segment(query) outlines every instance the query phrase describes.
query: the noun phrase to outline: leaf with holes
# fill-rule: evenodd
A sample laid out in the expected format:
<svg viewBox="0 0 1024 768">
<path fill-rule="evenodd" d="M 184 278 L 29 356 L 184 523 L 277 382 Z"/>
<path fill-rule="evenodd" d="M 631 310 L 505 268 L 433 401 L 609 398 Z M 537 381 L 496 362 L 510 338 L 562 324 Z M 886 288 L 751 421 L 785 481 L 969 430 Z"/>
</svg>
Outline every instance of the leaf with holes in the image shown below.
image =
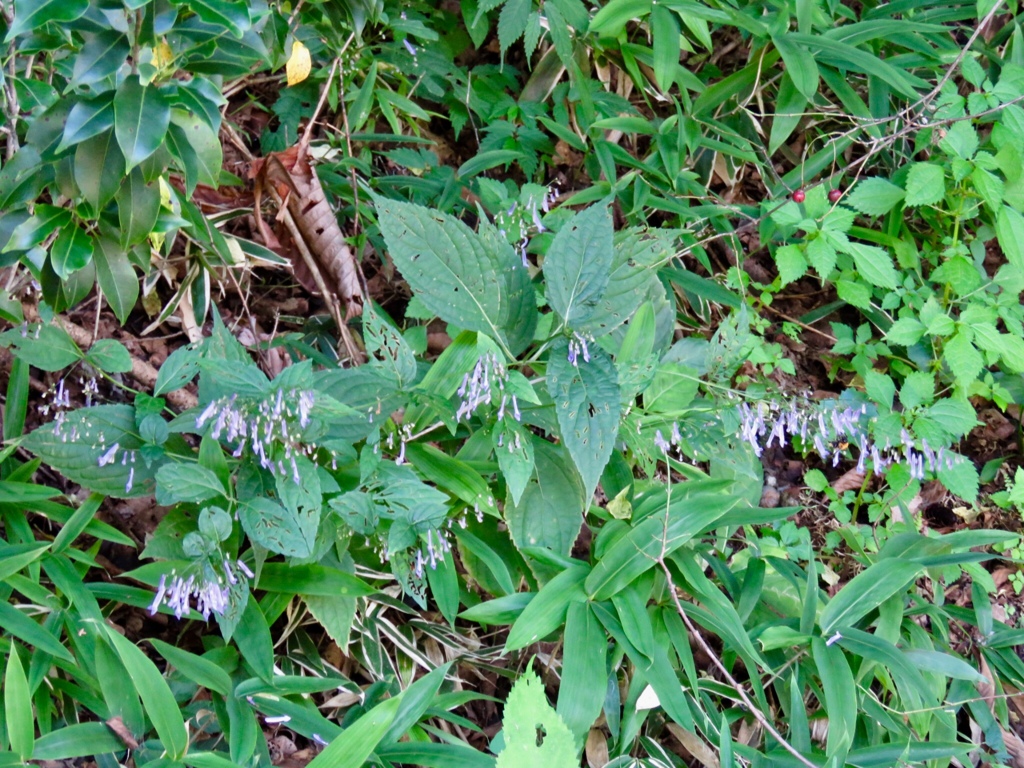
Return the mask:
<svg viewBox="0 0 1024 768">
<path fill-rule="evenodd" d="M 554 403 L 562 439 L 569 451 L 584 483 L 584 499 L 588 500 L 592 497 L 601 474 L 611 454 L 618 432 L 620 409 L 617 373 L 612 361 L 601 348 L 592 344 L 587 362 L 581 353 L 574 364 L 569 361 L 569 340 L 563 337 L 553 343 L 550 351 L 547 375 L 548 389 Z"/>
<path fill-rule="evenodd" d="M 547 768 L 574 768 L 578 765 L 575 742 L 570 729 L 548 702 L 540 679 L 531 671 L 527 671 L 514 685 L 507 699 L 503 714 L 503 732 L 506 746 L 497 757 L 496 768 L 530 768 L 535 765 Z"/>
<path fill-rule="evenodd" d="M 544 262 L 548 302 L 569 327 L 576 328 L 594 314 L 608 285 L 614 259 L 612 219 L 606 206 L 596 205 L 574 215 L 558 232 L 547 251 Z"/>
</svg>

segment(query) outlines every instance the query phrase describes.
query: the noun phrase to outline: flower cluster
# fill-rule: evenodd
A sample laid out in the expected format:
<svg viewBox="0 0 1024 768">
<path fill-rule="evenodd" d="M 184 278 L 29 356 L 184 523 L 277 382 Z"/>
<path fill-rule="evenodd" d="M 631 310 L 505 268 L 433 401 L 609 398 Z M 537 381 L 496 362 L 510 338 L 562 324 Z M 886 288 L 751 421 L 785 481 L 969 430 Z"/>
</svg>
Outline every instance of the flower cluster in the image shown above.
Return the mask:
<svg viewBox="0 0 1024 768">
<path fill-rule="evenodd" d="M 478 359 L 471 373 L 465 375 L 457 393 L 461 400 L 456 415 L 456 421 L 468 419 L 484 404 L 492 404 L 500 395 L 497 420 L 502 421 L 507 413 L 511 413 L 512 417 L 518 422 L 521 418 L 517 397 L 506 392 L 505 387 L 508 377 L 507 369 L 494 353 L 489 352 Z"/>
<path fill-rule="evenodd" d="M 120 444 L 116 442 L 107 448 L 101 434 L 101 443 L 100 447 L 101 453 L 97 460 L 97 466 L 101 468 L 113 464 L 118 461 L 118 455 L 120 450 L 120 465 L 128 467 L 129 472 L 125 487 L 125 493 L 130 493 L 134 483 L 135 465 L 137 453 L 135 449 L 127 449 L 121 450 Z"/>
<path fill-rule="evenodd" d="M 521 257 L 523 266 L 528 268 L 527 249 L 529 242 L 529 238 L 527 234 L 531 224 L 535 233 L 543 233 L 547 230 L 542 221 L 541 212 L 547 213 L 560 194 L 557 188 L 545 189 L 544 193 L 539 200 L 535 197 L 531 197 L 527 203 L 521 204 L 517 201 L 512 203 L 508 210 L 498 214 L 496 221 L 499 225 L 499 232 L 504 237 L 508 237 L 508 233 L 505 227 L 501 226 L 502 219 L 513 232 L 518 231 L 522 236 L 516 248 Z"/>
<path fill-rule="evenodd" d="M 857 472 L 864 473 L 870 458 L 872 472 L 881 473 L 895 463 L 906 463 L 913 478 L 920 480 L 925 478 L 925 469 L 933 473 L 942 468 L 952 468 L 955 457 L 943 448 L 934 450 L 924 438 L 917 443 L 905 429 L 901 430 L 900 442 L 897 446 L 886 440 L 881 446 L 872 440 L 869 428 L 873 418 L 868 417 L 866 404 L 858 407 L 816 404 L 804 399 L 793 399 L 787 405 L 774 401 L 740 405 L 740 438 L 750 444 L 756 456 L 760 457 L 765 449 L 775 444 L 784 448 L 788 440 L 798 436 L 802 446 L 812 446 L 823 460 L 831 459 L 833 467 L 837 466 L 850 445 L 858 448 Z"/>
<path fill-rule="evenodd" d="M 212 424 L 210 434 L 213 439 L 224 439 L 230 443 L 237 443 L 233 456 L 239 458 L 248 444 L 263 468 L 275 475 L 290 475 L 296 484 L 301 482 L 295 456 L 302 454 L 310 456 L 317 450 L 317 446 L 302 443 L 301 432 L 309 426 L 315 401 L 315 391 L 291 389 L 287 393 L 279 388 L 275 397 L 255 403 L 247 402 L 239 403 L 237 395 L 211 401 L 196 420 L 196 429 L 200 430 L 208 423 Z M 283 446 L 283 456 L 274 452 L 277 445 Z"/>
<path fill-rule="evenodd" d="M 197 578 L 197 574 L 192 574 L 185 578 L 172 569 L 169 580 L 167 575 L 162 575 L 154 599 L 148 608 L 151 615 L 156 613 L 161 604 L 166 604 L 174 613 L 178 619 L 189 612 L 191 597 L 196 596 L 196 609 L 207 621 L 211 613 L 222 616 L 229 604 L 230 590 L 244 577 L 252 579 L 255 575 L 242 560 L 236 560 L 233 565 L 226 557 L 222 564 L 223 573 L 219 573 L 211 567 L 204 567 L 204 578 Z"/>
<path fill-rule="evenodd" d="M 593 337 L 575 332 L 569 341 L 567 358 L 572 365 L 578 367 L 578 360 L 582 356 L 583 362 L 590 363 L 590 356 L 588 344 L 594 341 Z"/>
<path fill-rule="evenodd" d="M 438 531 L 428 530 L 427 535 L 426 555 L 422 546 L 416 550 L 413 572 L 417 578 L 423 578 L 425 571 L 424 566 L 428 564 L 432 570 L 436 569 L 437 563 L 444 560 L 444 553 L 451 550 L 451 545 L 446 536 Z M 437 544 L 433 543 L 436 537 Z"/>
</svg>

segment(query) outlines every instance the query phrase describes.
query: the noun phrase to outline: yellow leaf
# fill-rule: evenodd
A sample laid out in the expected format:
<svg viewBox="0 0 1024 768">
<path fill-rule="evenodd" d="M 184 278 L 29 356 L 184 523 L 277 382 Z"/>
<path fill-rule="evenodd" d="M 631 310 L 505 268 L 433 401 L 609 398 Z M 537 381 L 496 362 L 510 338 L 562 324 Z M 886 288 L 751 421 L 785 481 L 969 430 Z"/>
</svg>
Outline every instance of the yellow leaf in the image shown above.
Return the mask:
<svg viewBox="0 0 1024 768">
<path fill-rule="evenodd" d="M 287 84 L 290 86 L 295 85 L 305 80 L 309 75 L 311 71 L 311 58 L 308 48 L 301 42 L 296 40 L 293 43 L 291 55 L 286 65 Z"/>
<path fill-rule="evenodd" d="M 174 63 L 174 54 L 171 48 L 166 41 L 162 41 L 153 47 L 153 64 L 158 70 L 162 70 Z"/>
</svg>

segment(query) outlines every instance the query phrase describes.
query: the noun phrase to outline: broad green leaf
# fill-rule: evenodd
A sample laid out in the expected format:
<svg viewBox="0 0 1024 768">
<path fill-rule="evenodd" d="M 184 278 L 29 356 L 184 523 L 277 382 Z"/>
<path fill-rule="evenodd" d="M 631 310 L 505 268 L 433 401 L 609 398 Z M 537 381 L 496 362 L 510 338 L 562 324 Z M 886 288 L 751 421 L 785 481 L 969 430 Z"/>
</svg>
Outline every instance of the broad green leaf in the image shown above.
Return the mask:
<svg viewBox="0 0 1024 768">
<path fill-rule="evenodd" d="M 949 654 L 938 651 L 921 649 L 909 649 L 902 652 L 914 666 L 932 673 L 936 673 L 951 679 L 964 680 L 976 683 L 985 683 L 988 679 L 975 667 L 963 660 Z"/>
<path fill-rule="evenodd" d="M 251 539 L 272 552 L 294 557 L 307 557 L 312 553 L 320 515 L 308 509 L 298 513 L 289 510 L 276 501 L 263 497 L 257 497 L 241 502 L 238 508 L 238 514 L 243 528 Z"/>
<path fill-rule="evenodd" d="M 71 85 L 77 87 L 92 85 L 112 75 L 126 63 L 131 51 L 130 43 L 126 35 L 113 29 L 107 29 L 97 33 L 85 35 L 85 43 L 74 62 Z"/>
<path fill-rule="evenodd" d="M 806 273 L 808 266 L 803 250 L 799 246 L 792 244 L 779 248 L 775 253 L 775 260 L 778 267 L 781 285 L 784 286 L 802 277 Z"/>
<path fill-rule="evenodd" d="M 530 431 L 513 419 L 504 419 L 495 426 L 492 435 L 492 443 L 500 470 L 507 486 L 512 506 L 519 505 L 535 468 L 535 453 Z"/>
<path fill-rule="evenodd" d="M 925 327 L 921 321 L 912 317 L 905 317 L 896 321 L 886 333 L 886 339 L 892 343 L 904 346 L 911 346 L 917 343 L 925 332 Z"/>
<path fill-rule="evenodd" d="M 773 36 L 773 43 L 781 55 L 786 68 L 786 73 L 799 93 L 804 97 L 805 101 L 815 98 L 818 92 L 819 72 L 813 55 L 793 42 L 785 35 Z"/>
<path fill-rule="evenodd" d="M 121 186 L 125 167 L 123 154 L 117 143 L 113 131 L 108 129 L 99 135 L 82 142 L 76 148 L 74 159 L 74 177 L 85 199 L 99 212 L 114 198 Z"/>
<path fill-rule="evenodd" d="M 41 426 L 26 437 L 22 445 L 34 453 L 69 479 L 91 490 L 119 498 L 140 496 L 152 493 L 155 485 L 154 476 L 160 464 L 159 460 L 150 464 L 139 457 L 138 449 L 143 446 L 137 431 L 134 408 L 126 405 L 103 405 L 69 411 L 61 425 L 49 424 Z"/>
<path fill-rule="evenodd" d="M 652 0 L 612 0 L 598 11 L 591 20 L 589 31 L 614 38 L 624 27 L 627 22 L 647 15 L 652 7 Z"/>
<path fill-rule="evenodd" d="M 1009 206 L 1004 205 L 999 211 L 996 223 L 996 232 L 999 244 L 1008 261 L 1019 270 L 1024 271 L 1024 216 Z"/>
<path fill-rule="evenodd" d="M 891 257 L 884 249 L 878 247 L 850 241 L 847 251 L 853 256 L 857 271 L 869 282 L 875 286 L 892 290 L 896 290 L 899 280 L 899 275 L 894 268 Z"/>
<path fill-rule="evenodd" d="M 381 741 L 385 743 L 394 743 L 406 736 L 410 729 L 414 727 L 431 706 L 435 704 L 439 689 L 444 681 L 451 664 L 446 663 L 437 667 L 410 685 L 401 695 L 401 702 L 393 720 Z"/>
<path fill-rule="evenodd" d="M 126 162 L 126 170 L 130 170 L 154 153 L 163 142 L 170 120 L 170 105 L 166 98 L 155 85 L 142 85 L 137 75 L 129 75 L 118 88 L 114 101 L 115 123 L 115 133 Z"/>
<path fill-rule="evenodd" d="M 544 259 L 544 271 L 547 282 L 547 298 L 550 305 L 570 328 L 575 328 L 593 315 L 608 284 L 614 257 L 612 220 L 607 205 L 595 205 L 576 214 L 559 230 L 548 249 Z"/>
<path fill-rule="evenodd" d="M 826 750 L 828 756 L 838 760 L 837 765 L 843 765 L 845 755 L 852 743 L 855 734 L 859 698 L 850 665 L 841 647 L 837 645 L 828 646 L 823 638 L 815 637 L 812 641 L 812 651 L 821 681 L 825 699 L 823 703 L 829 722 Z"/>
<path fill-rule="evenodd" d="M 608 642 L 605 631 L 586 602 L 573 602 L 568 607 L 563 643 L 563 665 L 556 709 L 577 740 L 577 744 L 583 744 L 591 727 L 601 712 L 607 687 L 606 659 Z"/>
<path fill-rule="evenodd" d="M 81 143 L 113 128 L 114 120 L 113 94 L 108 92 L 94 99 L 78 101 L 71 109 L 66 120 L 62 137 L 56 151 L 61 152 L 67 148 Z"/>
<path fill-rule="evenodd" d="M 588 568 L 580 566 L 567 569 L 553 578 L 540 590 L 526 606 L 513 625 L 506 639 L 505 651 L 508 652 L 520 649 L 540 640 L 559 629 L 565 621 L 569 604 L 573 602 L 586 602 L 586 595 L 581 587 L 590 572 Z"/>
<path fill-rule="evenodd" d="M 977 151 L 979 143 L 977 132 L 970 122 L 961 120 L 955 122 L 949 126 L 944 137 L 940 140 L 939 145 L 943 150 L 964 160 L 970 160 Z"/>
<path fill-rule="evenodd" d="M 4 679 L 4 688 L 3 693 L 7 735 L 12 750 L 24 761 L 29 759 L 33 752 L 35 730 L 32 705 L 28 683 L 16 646 L 12 644 L 9 651 Z"/>
<path fill-rule="evenodd" d="M 120 240 L 122 248 L 128 248 L 146 240 L 155 226 L 161 207 L 160 193 L 154 185 L 146 183 L 141 169 L 137 167 L 128 172 L 115 196 L 117 202 L 120 227 Z"/>
<path fill-rule="evenodd" d="M 188 745 L 188 733 L 177 704 L 166 681 L 152 661 L 138 648 L 114 629 L 105 625 L 106 636 L 125 666 L 141 698 L 146 711 L 164 747 L 172 759 L 180 759 L 186 752 Z"/>
<path fill-rule="evenodd" d="M 9 42 L 18 36 L 35 30 L 47 23 L 66 23 L 74 21 L 86 13 L 89 6 L 88 0 L 15 0 L 13 4 L 14 12 L 14 19 L 7 32 L 4 42 Z"/>
<path fill-rule="evenodd" d="M 422 443 L 411 443 L 406 446 L 406 456 L 409 462 L 429 481 L 433 483 L 439 488 L 450 492 L 471 507 L 476 507 L 488 514 L 498 516 L 498 511 L 487 483 L 480 474 L 463 462 L 448 455 L 430 445 Z"/>
<path fill-rule="evenodd" d="M 525 430 L 522 441 L 529 445 L 534 457 L 536 479 L 527 483 L 520 501 L 506 506 L 504 512 L 510 535 L 518 547 L 543 547 L 563 555 L 568 555 L 579 534 L 586 506 L 583 486 L 570 458 L 562 448 L 537 438 Z M 497 448 L 500 457 L 505 448 Z"/>
<path fill-rule="evenodd" d="M 208 24 L 226 28 L 237 38 L 241 38 L 251 25 L 248 5 L 244 2 L 237 2 L 233 0 L 189 0 L 189 7 L 201 19 Z"/>
<path fill-rule="evenodd" d="M 963 457 L 959 457 L 953 463 L 951 467 L 941 466 L 937 473 L 938 478 L 950 492 L 971 504 L 976 502 L 979 489 L 979 474 L 972 461 Z"/>
<path fill-rule="evenodd" d="M 959 384 L 967 386 L 972 383 L 981 372 L 984 366 L 984 359 L 973 343 L 971 334 L 962 327 L 945 345 L 943 349 L 943 358 Z"/>
<path fill-rule="evenodd" d="M 871 565 L 843 587 L 824 608 L 819 618 L 819 622 L 823 635 L 829 635 L 838 627 L 851 626 L 873 610 L 877 609 L 885 600 L 905 590 L 918 576 L 923 569 L 919 563 L 894 559 L 886 559 Z"/>
<path fill-rule="evenodd" d="M 93 258 L 96 268 L 97 282 L 108 305 L 123 325 L 138 299 L 140 290 L 138 278 L 132 265 L 123 249 L 112 238 L 100 237 Z"/>
<path fill-rule="evenodd" d="M 173 462 L 165 464 L 156 472 L 157 488 L 157 503 L 167 506 L 180 502 L 200 502 L 223 496 L 225 490 L 220 480 L 212 470 L 203 466 Z"/>
<path fill-rule="evenodd" d="M 261 590 L 286 594 L 302 594 L 307 595 L 360 597 L 375 594 L 378 590 L 351 574 L 332 567 L 314 564 L 306 565 L 290 565 L 283 563 L 266 563 L 261 571 L 258 585 Z"/>
<path fill-rule="evenodd" d="M 496 768 L 535 768 L 540 765 L 549 768 L 575 768 L 579 763 L 576 756 L 576 746 L 571 732 L 563 720 L 547 701 L 542 683 L 535 673 L 527 671 L 514 684 L 506 702 L 503 713 L 503 729 L 505 748 L 498 754 Z"/>
<path fill-rule="evenodd" d="M 907 175 L 905 202 L 908 206 L 932 205 L 942 200 L 945 195 L 945 181 L 943 167 L 926 161 L 912 164 Z"/>
<path fill-rule="evenodd" d="M 402 696 L 385 700 L 360 716 L 354 723 L 350 725 L 308 764 L 307 768 L 361 768 L 388 731 L 401 705 Z"/>
<path fill-rule="evenodd" d="M 98 339 L 86 353 L 86 361 L 103 371 L 109 373 L 124 373 L 132 370 L 132 359 L 130 354 L 122 343 L 113 339 Z"/>
<path fill-rule="evenodd" d="M 485 229 L 479 236 L 461 222 L 445 214 L 407 203 L 375 197 L 380 226 L 392 258 L 421 301 L 437 316 L 463 329 L 480 331 L 504 342 L 511 354 L 518 354 L 531 342 L 536 321 L 535 297 L 529 274 L 512 248 Z"/>
<path fill-rule="evenodd" d="M 886 179 L 881 177 L 872 177 L 861 180 L 843 202 L 847 205 L 862 213 L 872 216 L 881 216 L 886 214 L 902 200 L 906 194 L 904 190 Z"/>
<path fill-rule="evenodd" d="M 4 251 L 26 251 L 43 242 L 55 232 L 61 230 L 69 225 L 71 221 L 71 212 L 64 208 L 39 203 L 35 208 L 34 214 L 17 225 L 10 234 L 8 241 L 4 245 Z"/>
<path fill-rule="evenodd" d="M 595 344 L 590 344 L 588 362 L 582 352 L 577 353 L 574 363 L 569 361 L 570 345 L 581 343 L 561 337 L 553 343 L 550 350 L 547 374 L 548 389 L 554 403 L 562 439 L 574 461 L 584 483 L 584 502 L 589 504 L 601 475 L 617 440 L 620 411 L 619 391 L 616 367 L 604 351 Z"/>
<path fill-rule="evenodd" d="M 176 109 L 172 111 L 171 123 L 168 130 L 168 145 L 172 151 L 182 162 L 186 178 L 186 194 L 191 195 L 197 184 L 204 184 L 216 188 L 220 186 L 220 174 L 223 160 L 222 147 L 216 134 L 204 120 L 192 114 Z"/>
<path fill-rule="evenodd" d="M 71 365 L 85 356 L 64 329 L 54 325 L 35 325 L 24 328 L 12 329 L 0 334 L 0 346 L 11 347 L 14 355 L 35 367 L 45 371 L 58 371 Z"/>
<path fill-rule="evenodd" d="M 53 270 L 61 280 L 66 280 L 70 275 L 86 266 L 92 260 L 95 246 L 95 240 L 77 225 L 69 225 L 62 230 L 50 248 L 50 260 Z"/>
</svg>

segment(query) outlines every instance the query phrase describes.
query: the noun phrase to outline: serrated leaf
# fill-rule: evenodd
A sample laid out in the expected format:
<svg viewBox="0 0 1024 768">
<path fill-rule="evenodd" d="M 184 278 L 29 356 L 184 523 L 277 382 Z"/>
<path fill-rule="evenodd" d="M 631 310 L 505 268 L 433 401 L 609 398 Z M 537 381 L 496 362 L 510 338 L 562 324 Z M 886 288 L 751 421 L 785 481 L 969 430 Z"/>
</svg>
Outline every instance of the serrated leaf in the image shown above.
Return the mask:
<svg viewBox="0 0 1024 768">
<path fill-rule="evenodd" d="M 862 309 L 868 309 L 871 305 L 871 291 L 869 287 L 860 282 L 842 278 L 836 281 L 836 289 L 838 297 L 852 305 Z"/>
<path fill-rule="evenodd" d="M 775 253 L 775 260 L 778 268 L 781 285 L 784 286 L 806 275 L 808 264 L 802 249 L 796 245 L 787 245 L 778 249 Z"/>
<path fill-rule="evenodd" d="M 611 454 L 617 437 L 620 411 L 617 372 L 611 360 L 601 348 L 591 344 L 589 363 L 579 354 L 575 365 L 569 361 L 569 340 L 562 337 L 552 344 L 549 357 L 547 376 L 548 390 L 553 400 L 562 438 L 584 482 L 585 500 L 591 500 L 601 474 Z"/>
<path fill-rule="evenodd" d="M 540 765 L 549 768 L 574 768 L 578 765 L 575 741 L 567 725 L 547 701 L 542 683 L 535 673 L 528 671 L 514 683 L 506 702 L 503 714 L 503 729 L 505 748 L 497 755 L 496 768 L 535 768 Z"/>
<path fill-rule="evenodd" d="M 844 200 L 845 204 L 864 214 L 874 216 L 881 216 L 887 213 L 902 200 L 906 194 L 904 190 L 882 177 L 872 177 L 860 181 L 848 196 Z"/>
<path fill-rule="evenodd" d="M 154 153 L 163 142 L 170 120 L 170 105 L 163 93 L 154 85 L 142 85 L 137 75 L 130 75 L 120 85 L 114 98 L 115 133 L 126 162 L 126 170 L 130 170 Z"/>
<path fill-rule="evenodd" d="M 937 424 L 947 433 L 949 440 L 957 439 L 966 434 L 978 424 L 976 412 L 970 402 L 962 398 L 943 398 L 924 410 L 923 415 Z"/>
<path fill-rule="evenodd" d="M 1012 334 L 1002 334 L 1000 338 L 1002 342 L 1001 355 L 1001 359 L 1005 366 L 1011 371 L 1015 373 L 1024 373 L 1024 340 L 1019 337 Z"/>
<path fill-rule="evenodd" d="M 503 54 L 524 34 L 532 7 L 532 0 L 506 0 L 500 12 L 497 28 L 501 51 Z"/>
<path fill-rule="evenodd" d="M 824 237 L 819 236 L 808 241 L 806 248 L 806 259 L 822 279 L 827 279 L 836 266 L 837 254 L 835 249 Z"/>
<path fill-rule="evenodd" d="M 934 375 L 924 371 L 915 371 L 905 378 L 900 391 L 900 402 L 906 410 L 931 403 L 934 397 Z"/>
<path fill-rule="evenodd" d="M 950 467 L 940 466 L 936 476 L 948 490 L 965 501 L 972 504 L 977 500 L 979 487 L 979 475 L 974 463 L 962 456 L 957 456 Z"/>
<path fill-rule="evenodd" d="M 982 356 L 975 346 L 969 333 L 961 328 L 946 344 L 943 350 L 943 358 L 956 379 L 958 384 L 967 385 L 973 382 L 981 371 L 984 365 Z"/>
<path fill-rule="evenodd" d="M 239 503 L 238 511 L 239 519 L 247 535 L 256 543 L 275 553 L 293 557 L 307 557 L 312 554 L 320 515 L 307 510 L 300 514 L 296 514 L 273 500 L 263 497 L 255 497 Z"/>
<path fill-rule="evenodd" d="M 512 248 L 485 228 L 479 236 L 461 222 L 442 213 L 411 204 L 377 197 L 375 201 L 382 233 L 392 258 L 421 301 L 437 316 L 463 329 L 479 331 L 504 342 L 511 354 L 516 355 L 531 342 L 537 318 L 534 290 L 528 271 Z"/>
<path fill-rule="evenodd" d="M 996 223 L 996 234 L 1001 249 L 1009 262 L 1019 270 L 1024 271 L 1024 216 L 1009 206 L 1003 205 L 999 212 Z"/>
<path fill-rule="evenodd" d="M 550 245 L 544 260 L 544 271 L 547 282 L 547 297 L 550 305 L 570 328 L 575 328 L 593 315 L 608 284 L 614 257 L 612 220 L 606 205 L 595 205 L 576 214 L 561 228 Z"/>
<path fill-rule="evenodd" d="M 907 175 L 905 202 L 908 206 L 932 205 L 942 200 L 945 195 L 945 182 L 944 169 L 935 163 L 920 162 L 912 165 Z"/>
<path fill-rule="evenodd" d="M 885 335 L 886 341 L 903 346 L 911 346 L 917 343 L 925 332 L 925 326 L 921 321 L 915 318 L 900 318 L 892 325 Z"/>
<path fill-rule="evenodd" d="M 847 250 L 853 257 L 857 270 L 868 282 L 877 287 L 894 290 L 898 287 L 899 276 L 894 267 L 890 256 L 885 250 L 879 247 L 850 242 Z"/>
<path fill-rule="evenodd" d="M 941 149 L 964 160 L 971 160 L 978 149 L 979 141 L 977 133 L 970 121 L 955 121 L 947 130 L 946 134 L 939 143 Z"/>
</svg>

